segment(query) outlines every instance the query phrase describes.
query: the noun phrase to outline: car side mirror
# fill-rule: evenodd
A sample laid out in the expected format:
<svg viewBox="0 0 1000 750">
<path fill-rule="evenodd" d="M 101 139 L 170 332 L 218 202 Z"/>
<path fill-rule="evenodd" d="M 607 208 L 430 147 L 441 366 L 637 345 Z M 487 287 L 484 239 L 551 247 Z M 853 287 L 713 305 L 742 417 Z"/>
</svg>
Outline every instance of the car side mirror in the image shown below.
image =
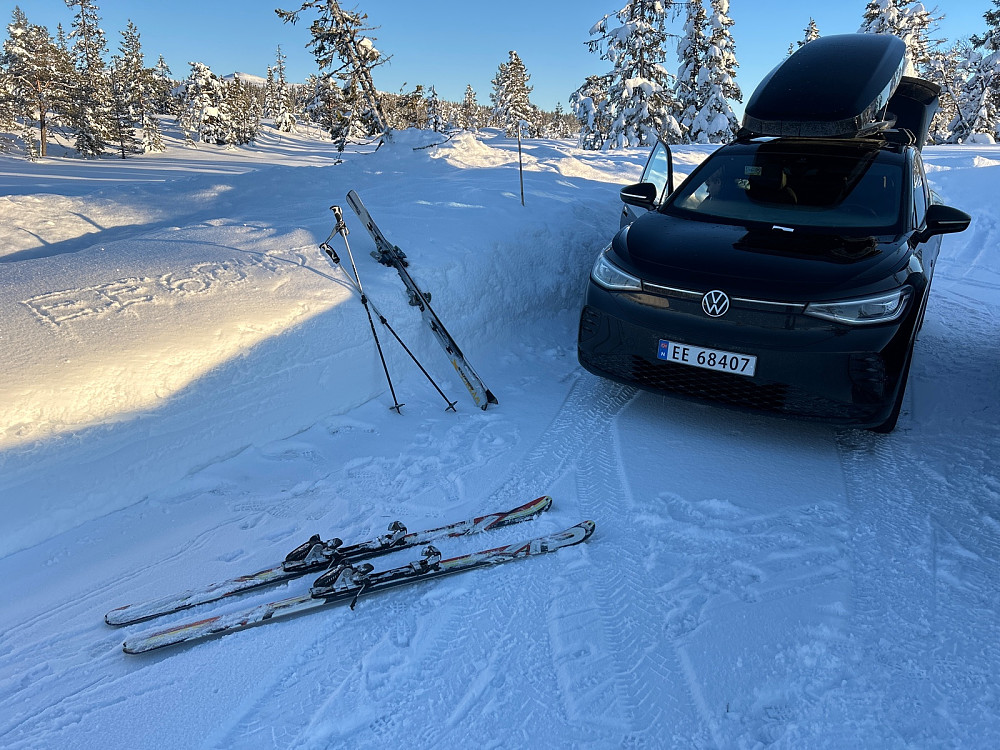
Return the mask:
<svg viewBox="0 0 1000 750">
<path fill-rule="evenodd" d="M 926 218 L 926 228 L 922 233 L 925 240 L 933 236 L 965 231 L 969 227 L 971 220 L 970 215 L 958 209 L 949 206 L 938 204 L 933 204 L 928 207 Z"/>
<path fill-rule="evenodd" d="M 626 186 L 620 190 L 620 199 L 626 204 L 649 210 L 655 206 L 658 195 L 658 189 L 655 184 L 647 182 L 642 182 L 632 185 Z"/>
</svg>

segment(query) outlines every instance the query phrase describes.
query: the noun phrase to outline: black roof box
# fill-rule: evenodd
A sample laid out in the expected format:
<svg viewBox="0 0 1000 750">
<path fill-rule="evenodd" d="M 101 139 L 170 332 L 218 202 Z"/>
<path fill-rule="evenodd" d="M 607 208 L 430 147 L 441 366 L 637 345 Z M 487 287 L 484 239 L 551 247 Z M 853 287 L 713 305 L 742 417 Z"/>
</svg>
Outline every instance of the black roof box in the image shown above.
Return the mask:
<svg viewBox="0 0 1000 750">
<path fill-rule="evenodd" d="M 886 107 L 902 78 L 905 65 L 906 45 L 898 37 L 881 34 L 844 34 L 821 37 L 805 44 L 769 73 L 756 89 L 746 105 L 741 137 L 772 136 L 852 138 L 882 129 Z"/>
</svg>

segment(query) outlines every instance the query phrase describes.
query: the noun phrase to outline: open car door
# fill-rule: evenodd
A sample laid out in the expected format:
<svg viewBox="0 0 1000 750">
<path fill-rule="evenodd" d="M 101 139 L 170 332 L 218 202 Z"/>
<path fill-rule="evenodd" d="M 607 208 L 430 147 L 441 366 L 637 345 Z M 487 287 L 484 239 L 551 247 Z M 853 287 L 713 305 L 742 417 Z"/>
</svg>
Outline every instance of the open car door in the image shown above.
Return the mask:
<svg viewBox="0 0 1000 750">
<path fill-rule="evenodd" d="M 655 144 L 646 165 L 639 183 L 622 188 L 620 195 L 624 205 L 620 220 L 620 228 L 630 224 L 641 214 L 658 206 L 673 191 L 673 177 L 672 154 L 668 145 L 661 140 Z"/>
</svg>

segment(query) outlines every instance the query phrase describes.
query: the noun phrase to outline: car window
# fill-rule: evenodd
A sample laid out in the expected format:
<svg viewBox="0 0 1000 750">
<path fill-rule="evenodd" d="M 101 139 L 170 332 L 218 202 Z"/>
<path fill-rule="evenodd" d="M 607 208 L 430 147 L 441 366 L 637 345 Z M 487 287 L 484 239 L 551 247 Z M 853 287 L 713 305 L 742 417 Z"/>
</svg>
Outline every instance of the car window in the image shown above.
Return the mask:
<svg viewBox="0 0 1000 750">
<path fill-rule="evenodd" d="M 643 172 L 641 182 L 648 182 L 656 185 L 657 189 L 658 200 L 662 200 L 665 195 L 667 185 L 669 177 L 669 165 L 667 152 L 665 147 L 661 142 L 657 142 Z"/>
<path fill-rule="evenodd" d="M 674 194 L 669 207 L 709 218 L 807 227 L 874 230 L 895 227 L 900 221 L 904 184 L 901 160 L 886 158 L 875 149 L 815 152 L 806 149 L 781 151 L 761 148 L 716 153 Z"/>
</svg>

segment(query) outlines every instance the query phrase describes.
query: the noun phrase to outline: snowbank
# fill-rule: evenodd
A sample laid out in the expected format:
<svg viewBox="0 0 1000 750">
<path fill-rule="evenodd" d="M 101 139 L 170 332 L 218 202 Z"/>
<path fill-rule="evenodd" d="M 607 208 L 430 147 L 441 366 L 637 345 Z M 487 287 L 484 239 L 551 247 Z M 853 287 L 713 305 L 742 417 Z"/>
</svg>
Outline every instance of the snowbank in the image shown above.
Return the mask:
<svg viewBox="0 0 1000 750">
<path fill-rule="evenodd" d="M 520 201 L 517 144 L 488 131 L 417 151 L 406 142 L 339 156 L 327 141 L 267 130 L 253 149 L 173 148 L 157 157 L 91 162 L 53 158 L 35 166 L 0 156 L 0 327 L 4 356 L 0 361 L 0 598 L 8 604 L 0 653 L 0 745 L 11 750 L 201 748 L 728 747 L 988 747 L 1000 736 L 996 683 L 1000 668 L 995 602 L 1000 594 L 1000 384 L 996 331 L 1000 301 L 997 145 L 930 148 L 924 154 L 934 189 L 974 217 L 969 232 L 945 238 L 897 432 L 879 436 L 693 404 L 606 383 L 581 371 L 574 356 L 578 308 L 586 272 L 618 224 L 618 187 L 638 178 L 646 152 L 587 153 L 553 140 L 523 143 L 525 206 Z M 441 540 L 445 556 L 515 541 L 593 518 L 598 530 L 586 546 L 359 600 L 357 608 L 327 610 L 145 658 L 123 656 L 120 643 L 150 626 L 112 629 L 101 618 L 111 608 L 262 569 L 315 533 L 352 542 L 382 534 L 398 518 L 413 531 L 511 506 L 545 493 L 554 507 L 534 522 L 464 540 Z M 369 296 L 457 404 L 451 413 L 387 334 L 381 336 L 404 413 L 394 412 L 361 303 L 317 249 L 334 226 L 329 207 L 356 188 L 387 236 L 407 252 L 414 276 L 501 404 L 484 412 L 475 408 L 404 294 L 396 273 L 373 262 L 368 234 L 346 209 L 352 249 Z M 164 618 L 164 626 L 304 592 L 309 579 Z M 712 149 L 698 146 L 677 151 L 678 172 L 686 173 Z"/>
</svg>

